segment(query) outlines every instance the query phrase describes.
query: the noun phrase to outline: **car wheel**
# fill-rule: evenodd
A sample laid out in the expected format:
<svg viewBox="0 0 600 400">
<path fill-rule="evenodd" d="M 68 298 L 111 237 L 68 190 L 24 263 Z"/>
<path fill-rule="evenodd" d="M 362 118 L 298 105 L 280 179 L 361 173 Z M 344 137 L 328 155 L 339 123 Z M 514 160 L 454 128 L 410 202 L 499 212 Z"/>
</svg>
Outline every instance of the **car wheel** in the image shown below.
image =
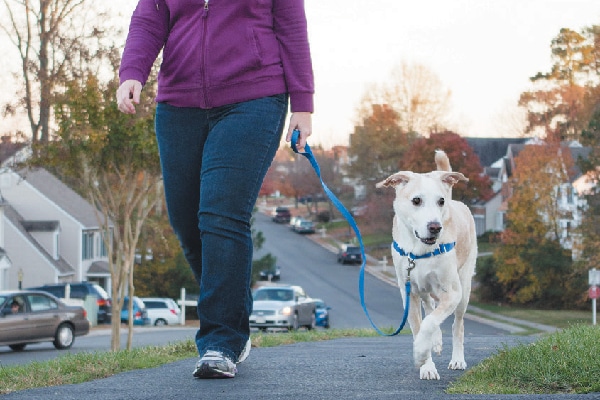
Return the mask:
<svg viewBox="0 0 600 400">
<path fill-rule="evenodd" d="M 55 335 L 55 339 L 53 343 L 56 349 L 67 349 L 71 347 L 74 341 L 74 334 L 72 326 L 66 323 L 62 323 L 58 328 Z"/>
<path fill-rule="evenodd" d="M 291 331 L 296 331 L 300 328 L 299 327 L 298 315 L 296 314 L 293 316 L 292 325 L 288 327 L 288 330 Z"/>
<path fill-rule="evenodd" d="M 156 320 L 154 324 L 156 326 L 164 326 L 168 325 L 167 321 L 163 319 L 160 318 Z"/>
<path fill-rule="evenodd" d="M 9 345 L 9 348 L 13 350 L 14 351 L 23 351 L 26 346 L 26 344 L 12 344 L 14 345 Z"/>
<path fill-rule="evenodd" d="M 314 311 L 311 315 L 311 323 L 308 325 L 306 325 L 307 330 L 312 330 L 316 328 L 316 315 Z"/>
</svg>

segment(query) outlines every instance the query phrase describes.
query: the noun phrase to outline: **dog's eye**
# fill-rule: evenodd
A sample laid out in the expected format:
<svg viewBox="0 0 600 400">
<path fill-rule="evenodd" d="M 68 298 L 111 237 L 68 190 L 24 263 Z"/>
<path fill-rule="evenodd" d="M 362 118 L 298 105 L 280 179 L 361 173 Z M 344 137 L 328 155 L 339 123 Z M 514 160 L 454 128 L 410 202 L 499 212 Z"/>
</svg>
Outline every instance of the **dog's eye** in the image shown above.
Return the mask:
<svg viewBox="0 0 600 400">
<path fill-rule="evenodd" d="M 444 198 L 440 198 L 438 201 L 438 206 L 440 207 L 444 206 L 445 202 L 445 199 Z"/>
<path fill-rule="evenodd" d="M 416 197 L 412 199 L 412 203 L 414 206 L 418 206 L 422 204 L 422 199 L 418 197 Z"/>
</svg>

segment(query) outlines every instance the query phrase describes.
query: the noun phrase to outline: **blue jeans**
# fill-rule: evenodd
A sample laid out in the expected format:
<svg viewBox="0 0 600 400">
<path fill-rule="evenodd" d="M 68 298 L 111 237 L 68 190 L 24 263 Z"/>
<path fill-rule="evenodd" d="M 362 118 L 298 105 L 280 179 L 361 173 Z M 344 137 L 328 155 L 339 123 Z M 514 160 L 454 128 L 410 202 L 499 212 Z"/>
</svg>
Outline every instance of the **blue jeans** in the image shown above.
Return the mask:
<svg viewBox="0 0 600 400">
<path fill-rule="evenodd" d="M 217 350 L 236 362 L 250 336 L 249 317 L 252 310 L 251 277 L 253 248 L 250 221 L 262 182 L 279 146 L 288 106 L 288 95 L 283 94 L 210 109 L 176 107 L 160 102 L 156 109 L 156 133 L 161 161 L 167 207 L 170 222 L 199 285 L 198 314 L 201 325 L 195 338 L 200 357 L 208 350 Z"/>
</svg>

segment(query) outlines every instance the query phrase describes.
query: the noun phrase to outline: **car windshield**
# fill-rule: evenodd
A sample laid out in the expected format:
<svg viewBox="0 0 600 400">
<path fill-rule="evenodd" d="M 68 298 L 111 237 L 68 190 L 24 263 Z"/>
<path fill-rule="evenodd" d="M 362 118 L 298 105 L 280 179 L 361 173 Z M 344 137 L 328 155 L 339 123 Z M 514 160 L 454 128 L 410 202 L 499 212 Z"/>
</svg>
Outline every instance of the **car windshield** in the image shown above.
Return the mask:
<svg viewBox="0 0 600 400">
<path fill-rule="evenodd" d="M 274 301 L 289 301 L 293 300 L 293 291 L 288 289 L 262 289 L 255 292 L 254 296 L 254 300 L 259 301 L 269 300 Z"/>
<path fill-rule="evenodd" d="M 6 301 L 7 297 L 5 296 L 0 296 L 0 305 L 4 303 Z"/>
<path fill-rule="evenodd" d="M 358 247 L 348 247 L 347 250 L 348 253 L 360 253 L 360 248 Z"/>
</svg>

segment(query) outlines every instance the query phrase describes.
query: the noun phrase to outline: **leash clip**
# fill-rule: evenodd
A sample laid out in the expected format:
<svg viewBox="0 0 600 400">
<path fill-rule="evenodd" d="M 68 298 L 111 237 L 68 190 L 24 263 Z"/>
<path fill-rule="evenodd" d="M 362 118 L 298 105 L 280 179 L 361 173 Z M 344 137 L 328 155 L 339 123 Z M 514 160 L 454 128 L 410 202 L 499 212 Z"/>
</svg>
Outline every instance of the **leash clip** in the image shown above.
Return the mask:
<svg viewBox="0 0 600 400">
<path fill-rule="evenodd" d="M 408 273 L 408 280 L 410 280 L 410 274 L 412 270 L 416 267 L 416 264 L 414 259 L 410 257 L 408 257 L 408 261 L 409 265 L 407 269 Z"/>
</svg>

